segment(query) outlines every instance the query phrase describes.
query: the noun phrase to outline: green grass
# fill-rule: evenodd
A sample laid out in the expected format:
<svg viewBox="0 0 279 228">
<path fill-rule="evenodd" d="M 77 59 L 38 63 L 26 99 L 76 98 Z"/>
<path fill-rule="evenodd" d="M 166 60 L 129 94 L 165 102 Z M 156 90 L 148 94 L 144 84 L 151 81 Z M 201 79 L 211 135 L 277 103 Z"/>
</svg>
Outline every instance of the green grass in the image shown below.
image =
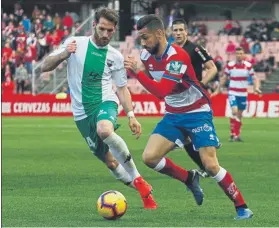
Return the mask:
<svg viewBox="0 0 279 228">
<path fill-rule="evenodd" d="M 185 191 L 185 187 L 179 182 L 157 173 L 144 165 L 141 160 L 141 155 L 151 131 L 159 119 L 154 118 L 140 118 L 143 128 L 143 135 L 138 141 L 132 136 L 128 128 L 126 118 L 118 120 L 122 125 L 118 132 L 126 141 L 132 153 L 140 172 L 153 185 L 154 195 L 160 207 L 154 211 L 146 211 L 142 209 L 142 205 L 137 192 L 116 181 L 101 162 L 92 156 L 71 118 L 2 118 L 2 225 L 6 227 L 14 226 L 81 227 L 136 226 L 140 227 L 163 226 L 200 226 L 278 226 L 279 204 L 278 184 L 279 168 L 279 119 L 245 119 L 242 136 L 246 143 L 227 143 L 228 133 L 228 119 L 215 119 L 215 123 L 219 137 L 224 144 L 218 152 L 220 164 L 231 172 L 237 184 L 255 215 L 253 219 L 246 221 L 234 221 L 235 212 L 232 204 L 212 179 L 202 179 L 201 184 L 206 194 L 204 204 L 200 207 L 196 206 L 191 194 Z M 96 201 L 101 193 L 110 189 L 118 190 L 124 194 L 128 202 L 128 211 L 119 221 L 107 221 L 97 215 L 95 207 Z M 189 169 L 196 167 L 183 150 L 176 150 L 168 154 L 174 161 Z"/>
</svg>

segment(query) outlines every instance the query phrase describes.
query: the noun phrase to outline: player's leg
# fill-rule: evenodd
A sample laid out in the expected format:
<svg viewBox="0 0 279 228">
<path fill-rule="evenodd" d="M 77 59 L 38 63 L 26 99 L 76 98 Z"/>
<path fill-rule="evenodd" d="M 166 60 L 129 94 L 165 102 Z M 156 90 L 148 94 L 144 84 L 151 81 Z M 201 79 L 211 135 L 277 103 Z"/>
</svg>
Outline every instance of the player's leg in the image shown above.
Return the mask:
<svg viewBox="0 0 279 228">
<path fill-rule="evenodd" d="M 193 144 L 190 138 L 187 135 L 184 145 L 185 152 L 186 151 L 191 159 L 199 166 L 200 170 L 197 170 L 200 176 L 205 177 L 209 177 L 209 176 L 206 172 L 201 160 L 199 153 L 194 149 Z"/>
<path fill-rule="evenodd" d="M 216 155 L 216 148 L 212 146 L 208 146 L 210 147 L 203 147 L 199 149 L 200 155 L 201 155 L 201 159 L 207 171 L 217 182 L 224 192 L 234 204 L 235 208 L 236 208 L 237 216 L 235 219 L 247 219 L 252 217 L 253 215 L 252 211 L 248 209 L 247 205 L 241 193 L 237 187 L 230 173 L 225 169 L 219 165 Z"/>
<path fill-rule="evenodd" d="M 117 104 L 114 102 L 104 102 L 99 109 L 100 110 L 97 116 L 97 134 L 110 149 L 113 155 L 116 159 L 125 169 L 131 176 L 133 180 L 140 176 L 138 171 L 132 158 L 128 148 L 125 142 L 119 135 L 114 132 L 114 130 L 117 126 L 116 122 L 117 120 Z"/>
<path fill-rule="evenodd" d="M 122 165 L 118 163 L 118 162 L 109 150 L 106 154 L 105 152 L 103 163 L 104 162 L 109 169 L 112 175 L 118 180 L 124 183 L 126 185 L 135 188 L 133 184 L 132 183 L 132 179 L 128 172 L 124 169 Z"/>
<path fill-rule="evenodd" d="M 94 117 L 90 116 L 82 120 L 76 121 L 76 124 L 82 136 L 85 140 L 89 147 L 92 153 L 107 166 L 112 174 L 115 178 L 123 183 L 132 187 L 131 182 L 132 181 L 130 176 L 124 168 L 117 161 L 113 156 L 111 152 L 108 151 L 108 147 L 104 148 L 100 143 L 101 142 L 97 135 L 95 131 L 92 131 L 91 120 Z"/>
<path fill-rule="evenodd" d="M 144 203 L 144 207 L 147 208 L 155 209 L 157 206 L 151 195 L 152 187 L 145 181 L 143 179 L 139 173 L 134 162 L 127 146 L 124 140 L 118 135 L 113 131 L 117 127 L 116 125 L 118 110 L 117 103 L 108 101 L 103 103 L 99 109 L 100 110 L 97 115 L 96 121 L 97 125 L 97 133 L 100 138 L 109 148 L 113 155 L 116 159 L 130 175 L 133 185 L 136 187 L 140 194 Z"/>
<path fill-rule="evenodd" d="M 235 133 L 235 141 L 241 142 L 243 140 L 240 137 L 241 128 L 243 124 L 242 121 L 242 114 L 243 112 L 246 108 L 247 101 L 247 97 L 237 97 L 237 105 L 238 109 L 236 115 Z"/>
<path fill-rule="evenodd" d="M 212 112 L 206 113 L 195 114 L 196 122 L 193 118 L 192 124 L 188 124 L 191 129 L 190 136 L 193 142 L 195 148 L 198 149 L 204 166 L 207 171 L 218 183 L 223 190 L 227 195 L 234 203 L 235 206 L 238 213 L 241 212 L 240 215 L 244 210 L 244 215 L 236 218 L 244 219 L 252 216 L 251 211 L 247 209 L 247 206 L 240 192 L 236 186 L 230 174 L 223 168 L 219 166 L 218 160 L 216 156 L 216 150 L 220 145 L 219 140 L 216 134 L 214 126 L 212 120 Z"/>
<path fill-rule="evenodd" d="M 229 95 L 229 101 L 231 108 L 232 114 L 230 118 L 230 141 L 233 142 L 235 137 L 235 131 L 237 123 L 237 115 L 238 111 L 237 100 L 236 96 L 232 95 Z"/>
<path fill-rule="evenodd" d="M 143 154 L 143 160 L 146 165 L 156 171 L 169 176 L 180 181 L 188 186 L 193 193 L 196 201 L 198 205 L 201 205 L 203 201 L 203 194 L 201 189 L 199 185 L 199 179 L 197 171 L 189 171 L 177 165 L 170 159 L 164 156 L 177 145 L 175 144 L 183 145 L 184 137 L 181 131 L 172 124 L 168 114 L 166 114 L 163 119 L 157 125 L 149 139 Z M 191 188 L 195 185 L 195 189 Z"/>
</svg>

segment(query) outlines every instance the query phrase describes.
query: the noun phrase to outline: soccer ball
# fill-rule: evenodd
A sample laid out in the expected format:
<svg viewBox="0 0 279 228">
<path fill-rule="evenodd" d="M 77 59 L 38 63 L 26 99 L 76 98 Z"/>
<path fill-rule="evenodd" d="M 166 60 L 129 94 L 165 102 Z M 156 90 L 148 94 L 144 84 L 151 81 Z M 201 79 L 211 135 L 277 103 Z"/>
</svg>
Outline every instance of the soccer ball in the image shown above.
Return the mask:
<svg viewBox="0 0 279 228">
<path fill-rule="evenodd" d="M 120 192 L 112 190 L 105 192 L 98 198 L 97 205 L 97 210 L 100 216 L 101 216 L 106 219 L 110 220 L 114 220 L 118 219 L 124 215 L 127 209 L 127 203 L 125 198 Z"/>
</svg>

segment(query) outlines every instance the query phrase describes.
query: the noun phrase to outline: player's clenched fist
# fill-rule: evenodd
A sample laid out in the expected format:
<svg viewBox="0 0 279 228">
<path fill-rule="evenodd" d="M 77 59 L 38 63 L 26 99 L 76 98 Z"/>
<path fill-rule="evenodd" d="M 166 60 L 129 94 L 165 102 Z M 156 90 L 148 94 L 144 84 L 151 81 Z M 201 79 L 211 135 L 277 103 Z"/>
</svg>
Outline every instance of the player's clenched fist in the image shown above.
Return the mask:
<svg viewBox="0 0 279 228">
<path fill-rule="evenodd" d="M 69 54 L 74 53 L 76 52 L 77 46 L 76 41 L 74 40 L 68 44 L 66 49 Z"/>
<path fill-rule="evenodd" d="M 124 64 L 124 66 L 128 72 L 130 71 L 131 73 L 136 75 L 139 71 L 139 69 L 137 65 L 137 62 L 134 57 L 129 56 L 125 59 Z"/>
</svg>

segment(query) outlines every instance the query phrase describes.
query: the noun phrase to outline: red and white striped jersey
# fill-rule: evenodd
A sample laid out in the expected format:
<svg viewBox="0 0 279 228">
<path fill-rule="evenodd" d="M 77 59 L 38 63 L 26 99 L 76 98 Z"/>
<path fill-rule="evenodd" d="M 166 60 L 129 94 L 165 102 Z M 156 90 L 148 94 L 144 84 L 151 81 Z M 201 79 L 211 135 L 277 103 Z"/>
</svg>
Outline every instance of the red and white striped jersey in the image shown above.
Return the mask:
<svg viewBox="0 0 279 228">
<path fill-rule="evenodd" d="M 144 65 L 146 70 L 150 76 L 158 82 L 160 82 L 162 78 L 173 81 L 177 83 L 171 93 L 165 96 L 166 112 L 173 113 L 185 113 L 194 112 L 211 111 L 209 100 L 206 95 L 206 91 L 202 88 L 199 82 L 196 77 L 191 61 L 190 57 L 185 50 L 178 46 L 174 44 L 171 45 L 169 44 L 166 50 L 160 59 L 158 59 L 152 55 L 145 49 L 142 50 L 140 57 Z"/>
<path fill-rule="evenodd" d="M 242 96 L 247 96 L 248 94 L 247 90 L 248 86 L 248 76 L 255 77 L 253 67 L 251 63 L 247 61 L 242 61 L 240 64 L 235 61 L 230 61 L 226 66 L 224 73 L 228 76 L 230 81 L 229 86 L 229 95 Z"/>
</svg>

